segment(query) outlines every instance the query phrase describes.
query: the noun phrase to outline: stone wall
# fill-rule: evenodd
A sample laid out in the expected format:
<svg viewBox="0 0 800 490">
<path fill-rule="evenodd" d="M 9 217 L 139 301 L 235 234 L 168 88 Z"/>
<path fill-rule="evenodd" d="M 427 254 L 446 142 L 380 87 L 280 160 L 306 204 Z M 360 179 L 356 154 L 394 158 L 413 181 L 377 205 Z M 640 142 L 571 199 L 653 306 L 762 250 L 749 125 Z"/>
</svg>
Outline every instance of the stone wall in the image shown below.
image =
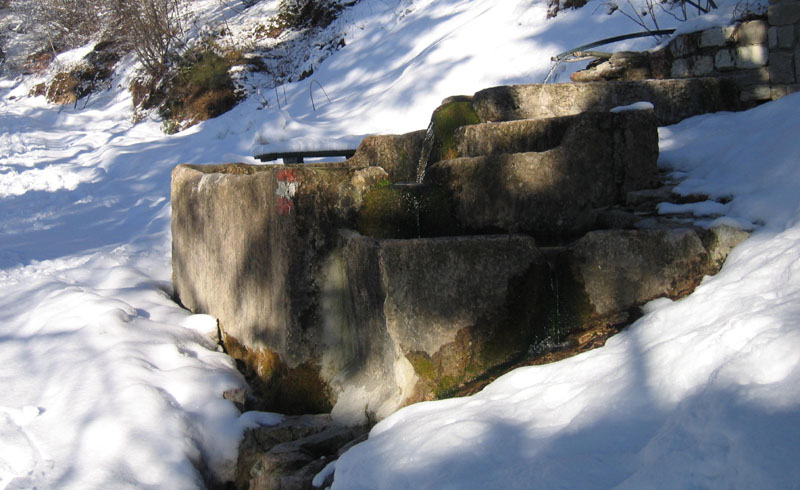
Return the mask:
<svg viewBox="0 0 800 490">
<path fill-rule="evenodd" d="M 672 40 L 666 49 L 673 59 L 669 74 L 673 78 L 706 77 L 710 76 L 727 78 L 739 85 L 741 101 L 745 102 L 769 100 L 771 98 L 768 39 L 768 25 L 766 20 L 754 20 L 723 27 L 716 27 L 702 31 L 678 36 Z"/>
<path fill-rule="evenodd" d="M 746 20 L 722 27 L 715 27 L 674 37 L 664 49 L 648 52 L 620 52 L 612 54 L 609 59 L 593 62 L 587 69 L 574 73 L 570 78 L 576 82 L 589 82 L 619 80 L 714 78 L 727 80 L 736 88 L 739 100 L 745 109 L 761 102 L 775 99 L 800 90 L 800 0 L 771 0 L 766 18 Z"/>
<path fill-rule="evenodd" d="M 768 30 L 767 34 L 769 53 L 770 96 L 773 100 L 794 92 L 800 91 L 800 0 L 770 0 L 770 6 L 768 12 Z"/>
</svg>

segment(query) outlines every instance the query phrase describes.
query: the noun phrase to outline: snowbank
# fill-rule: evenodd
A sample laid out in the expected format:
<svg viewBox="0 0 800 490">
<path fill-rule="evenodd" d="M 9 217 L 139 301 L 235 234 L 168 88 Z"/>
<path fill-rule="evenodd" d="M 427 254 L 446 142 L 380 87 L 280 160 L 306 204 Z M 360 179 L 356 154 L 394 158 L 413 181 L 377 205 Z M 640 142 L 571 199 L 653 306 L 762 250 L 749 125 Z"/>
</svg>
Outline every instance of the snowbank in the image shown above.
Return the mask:
<svg viewBox="0 0 800 490">
<path fill-rule="evenodd" d="M 516 369 L 472 397 L 419 404 L 406 408 L 376 425 L 367 441 L 347 452 L 336 464 L 334 488 L 752 488 L 791 488 L 800 478 L 797 462 L 800 438 L 800 194 L 794 191 L 800 184 L 800 140 L 786 136 L 797 129 L 800 93 L 743 113 L 700 116 L 661 130 L 662 165 L 686 178 L 678 191 L 733 196 L 726 211 L 729 218 L 751 227 L 753 221 L 763 224 L 749 240 L 735 249 L 718 275 L 707 279 L 689 296 L 677 302 L 663 299 L 649 303 L 646 316 L 596 350 L 550 365 Z"/>
<path fill-rule="evenodd" d="M 50 106 L 41 98 L 25 97 L 35 79 L 0 79 L 0 415 L 0 488 L 194 488 L 202 486 L 201 466 L 223 476 L 230 471 L 243 426 L 280 421 L 277 415 L 242 416 L 222 394 L 243 384 L 230 359 L 216 349 L 213 320 L 192 317 L 170 300 L 169 174 L 175 164 L 250 161 L 259 152 L 355 144 L 367 133 L 397 133 L 426 128 L 430 114 L 443 98 L 499 84 L 541 82 L 550 68 L 550 56 L 572 47 L 633 29 L 630 20 L 598 12 L 599 1 L 547 21 L 545 4 L 526 0 L 363 0 L 340 18 L 347 46 L 316 67 L 312 79 L 286 85 L 286 104 L 264 104 L 257 94 L 223 116 L 169 137 L 160 132 L 158 121 L 130 122 L 130 64 L 118 74 L 111 89 L 71 107 Z M 763 222 L 763 228 L 732 255 L 724 271 L 682 302 L 655 302 L 649 315 L 604 348 L 555 365 L 514 371 L 474 397 L 413 406 L 377 426 L 369 442 L 350 451 L 336 466 L 336 488 L 590 487 L 647 485 L 777 487 L 795 485 L 798 439 L 798 226 L 796 137 L 798 98 L 794 96 L 745 114 L 705 116 L 662 130 L 663 164 L 687 176 L 682 190 L 734 196 L 724 213 L 744 226 Z M 209 18 L 223 16 L 246 33 L 248 12 L 269 12 L 277 2 L 264 2 L 241 14 L 206 0 Z M 313 110 L 309 94 L 322 85 L 331 98 Z M 651 47 L 647 39 L 620 44 L 625 49 Z"/>
</svg>

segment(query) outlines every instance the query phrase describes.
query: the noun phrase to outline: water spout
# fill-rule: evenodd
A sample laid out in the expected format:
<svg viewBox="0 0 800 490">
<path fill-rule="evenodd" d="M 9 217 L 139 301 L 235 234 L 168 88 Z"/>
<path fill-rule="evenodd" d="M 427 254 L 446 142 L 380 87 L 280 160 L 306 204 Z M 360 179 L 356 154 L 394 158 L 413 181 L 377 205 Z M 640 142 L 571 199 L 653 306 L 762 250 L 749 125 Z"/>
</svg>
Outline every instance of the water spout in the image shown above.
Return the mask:
<svg viewBox="0 0 800 490">
<path fill-rule="evenodd" d="M 434 139 L 434 120 L 432 118 L 425 135 L 419 162 L 417 168 L 416 183 L 423 183 L 427 165 L 432 150 Z"/>
</svg>

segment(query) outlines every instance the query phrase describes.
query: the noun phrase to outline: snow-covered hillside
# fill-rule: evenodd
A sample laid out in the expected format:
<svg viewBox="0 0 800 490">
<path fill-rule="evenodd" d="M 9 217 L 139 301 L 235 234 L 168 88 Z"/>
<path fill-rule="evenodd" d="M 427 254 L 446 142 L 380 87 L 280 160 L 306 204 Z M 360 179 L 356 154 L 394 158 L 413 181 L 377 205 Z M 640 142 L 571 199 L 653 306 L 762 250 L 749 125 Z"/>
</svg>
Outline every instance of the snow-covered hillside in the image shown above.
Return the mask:
<svg viewBox="0 0 800 490">
<path fill-rule="evenodd" d="M 547 4 L 529 0 L 364 0 L 344 12 L 332 28 L 343 34 L 347 45 L 316 66 L 312 78 L 286 85 L 280 111 L 273 90 L 254 94 L 227 114 L 171 136 L 162 134 L 159 121 L 131 122 L 131 100 L 126 88 L 134 72 L 130 58 L 117 73 L 110 90 L 63 108 L 27 95 L 35 78 L 0 78 L 0 489 L 43 488 L 195 488 L 203 486 L 202 467 L 222 478 L 230 473 L 243 427 L 280 418 L 271 414 L 240 414 L 222 394 L 243 385 L 231 359 L 217 350 L 213 318 L 189 314 L 170 301 L 169 175 L 176 163 L 253 162 L 252 155 L 265 151 L 356 145 L 366 133 L 398 133 L 426 127 L 431 112 L 444 97 L 500 84 L 541 82 L 550 68 L 550 55 L 597 39 L 638 29 L 622 16 L 606 16 L 601 0 L 546 20 Z M 375 427 L 369 441 L 351 450 L 336 466 L 335 488 L 577 488 L 640 487 L 795 488 L 800 474 L 800 276 L 800 139 L 800 94 L 743 113 L 706 115 L 661 130 L 661 164 L 683 177 L 682 190 L 734 197 L 724 208 L 727 222 L 757 228 L 752 238 L 736 249 L 721 272 L 683 301 L 653 301 L 648 315 L 598 350 L 556 364 L 515 370 L 473 397 L 410 406 Z M 224 17 L 234 32 L 246 33 L 253 16 L 274 12 L 278 0 L 266 0 L 240 13 L 198 0 L 209 20 Z M 642 39 L 618 47 L 649 48 L 653 41 Z M 248 80 L 256 90 L 263 81 L 255 77 Z"/>
</svg>

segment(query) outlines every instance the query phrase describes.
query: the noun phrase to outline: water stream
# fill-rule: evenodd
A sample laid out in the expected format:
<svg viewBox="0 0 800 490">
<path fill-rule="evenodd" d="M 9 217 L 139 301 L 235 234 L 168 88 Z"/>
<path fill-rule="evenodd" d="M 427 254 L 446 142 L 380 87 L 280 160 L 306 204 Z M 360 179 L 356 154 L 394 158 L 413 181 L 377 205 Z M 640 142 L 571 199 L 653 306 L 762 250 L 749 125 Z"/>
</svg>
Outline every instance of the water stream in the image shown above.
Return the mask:
<svg viewBox="0 0 800 490">
<path fill-rule="evenodd" d="M 423 183 L 427 165 L 432 150 L 434 139 L 434 122 L 432 118 L 431 121 L 426 131 L 425 137 L 423 141 L 422 149 L 417 168 L 416 183 Z"/>
<path fill-rule="evenodd" d="M 545 78 L 543 82 L 543 84 L 547 84 L 556 72 L 556 71 L 562 63 L 563 59 L 559 59 L 555 61 L 554 61 L 552 66 L 550 70 Z"/>
</svg>

